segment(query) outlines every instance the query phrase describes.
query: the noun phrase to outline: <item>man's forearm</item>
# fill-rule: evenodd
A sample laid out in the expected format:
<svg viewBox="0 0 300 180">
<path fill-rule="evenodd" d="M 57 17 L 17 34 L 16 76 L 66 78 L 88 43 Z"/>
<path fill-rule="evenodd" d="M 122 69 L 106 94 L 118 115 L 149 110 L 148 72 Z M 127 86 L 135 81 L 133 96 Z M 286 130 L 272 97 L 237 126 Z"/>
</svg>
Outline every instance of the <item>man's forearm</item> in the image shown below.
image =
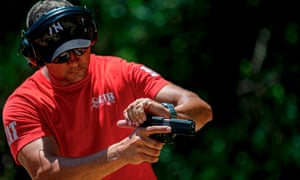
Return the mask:
<svg viewBox="0 0 300 180">
<path fill-rule="evenodd" d="M 100 179 L 114 172 L 119 169 L 127 163 L 122 160 L 119 154 L 118 149 L 119 144 L 115 144 L 98 153 L 88 156 L 81 158 L 52 157 L 44 154 L 42 151 L 40 154 L 40 165 L 38 171 L 36 175 L 33 179 L 62 179 L 60 178 L 67 179 L 73 179 L 71 180 L 79 179 L 81 180 L 86 179 L 90 180 L 95 179 Z"/>
</svg>

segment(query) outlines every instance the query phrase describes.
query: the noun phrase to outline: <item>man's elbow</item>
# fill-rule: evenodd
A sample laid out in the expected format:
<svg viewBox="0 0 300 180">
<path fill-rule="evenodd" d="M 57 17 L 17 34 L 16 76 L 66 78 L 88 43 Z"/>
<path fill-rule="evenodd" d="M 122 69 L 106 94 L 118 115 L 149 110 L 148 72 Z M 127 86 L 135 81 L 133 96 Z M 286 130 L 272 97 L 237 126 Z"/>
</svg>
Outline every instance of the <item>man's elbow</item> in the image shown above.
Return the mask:
<svg viewBox="0 0 300 180">
<path fill-rule="evenodd" d="M 203 127 L 209 122 L 213 120 L 213 114 L 212 107 L 209 105 L 207 104 L 200 109 L 202 109 L 198 119 L 196 122 L 196 128 L 195 130 L 197 131 L 201 129 Z"/>
</svg>

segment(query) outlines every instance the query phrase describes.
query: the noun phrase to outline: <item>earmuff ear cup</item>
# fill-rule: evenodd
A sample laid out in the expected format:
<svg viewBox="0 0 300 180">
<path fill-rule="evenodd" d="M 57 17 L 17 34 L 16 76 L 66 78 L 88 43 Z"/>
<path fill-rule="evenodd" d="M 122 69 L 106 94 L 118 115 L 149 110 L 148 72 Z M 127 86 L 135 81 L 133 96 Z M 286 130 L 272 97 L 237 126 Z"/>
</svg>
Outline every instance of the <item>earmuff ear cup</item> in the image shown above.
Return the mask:
<svg viewBox="0 0 300 180">
<path fill-rule="evenodd" d="M 98 38 L 98 35 L 97 26 L 94 20 L 93 19 L 89 19 L 88 21 L 87 19 L 87 24 L 88 30 L 87 30 L 89 33 L 90 40 L 93 42 L 96 42 Z"/>
<path fill-rule="evenodd" d="M 38 57 L 36 55 L 34 51 L 34 49 L 31 44 L 28 40 L 29 39 L 23 38 L 22 38 L 19 49 L 19 53 L 23 55 L 26 59 L 28 62 L 29 66 L 34 67 L 38 66 L 42 66 L 44 64 L 43 60 L 42 60 Z"/>
<path fill-rule="evenodd" d="M 34 57 L 34 50 L 30 44 L 30 43 L 26 38 L 22 38 L 19 49 L 19 53 L 23 55 L 26 59 L 27 60 L 29 65 L 32 66 L 37 66 L 36 59 Z"/>
<path fill-rule="evenodd" d="M 32 50 L 33 51 L 31 46 L 30 45 L 29 41 L 25 38 L 22 38 L 19 49 L 19 53 L 21 53 L 24 57 L 28 58 L 33 54 Z"/>
<path fill-rule="evenodd" d="M 93 35 L 92 38 L 93 36 L 92 41 L 95 42 L 98 40 L 98 33 L 97 26 L 94 20 L 93 19 L 91 20 L 93 25 L 92 28 L 93 26 Z"/>
</svg>

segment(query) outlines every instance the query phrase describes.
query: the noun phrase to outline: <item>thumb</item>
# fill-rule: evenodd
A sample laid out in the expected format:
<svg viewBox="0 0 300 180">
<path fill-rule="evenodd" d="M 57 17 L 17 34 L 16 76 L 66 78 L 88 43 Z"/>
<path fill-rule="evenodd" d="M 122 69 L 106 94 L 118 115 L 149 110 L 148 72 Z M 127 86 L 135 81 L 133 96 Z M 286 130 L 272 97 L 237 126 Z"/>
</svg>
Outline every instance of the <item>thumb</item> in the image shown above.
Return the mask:
<svg viewBox="0 0 300 180">
<path fill-rule="evenodd" d="M 135 128 L 133 125 L 129 124 L 127 120 L 118 120 L 116 124 L 118 127 L 125 128 Z"/>
</svg>

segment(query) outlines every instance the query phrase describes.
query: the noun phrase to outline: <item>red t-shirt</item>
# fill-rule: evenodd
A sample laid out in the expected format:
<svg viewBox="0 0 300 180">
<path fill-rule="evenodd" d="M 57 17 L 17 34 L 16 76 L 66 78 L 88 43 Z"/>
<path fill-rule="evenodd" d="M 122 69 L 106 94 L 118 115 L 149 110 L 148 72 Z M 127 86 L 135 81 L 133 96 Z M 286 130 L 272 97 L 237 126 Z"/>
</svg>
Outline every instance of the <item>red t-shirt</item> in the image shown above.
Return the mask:
<svg viewBox="0 0 300 180">
<path fill-rule="evenodd" d="M 117 57 L 107 56 L 97 56 L 92 53 L 90 62 L 88 75 L 81 81 L 75 84 L 63 87 L 53 85 L 42 75 L 41 70 L 37 71 L 15 90 L 12 95 L 8 98 L 3 110 L 3 121 L 5 130 L 12 155 L 17 164 L 19 164 L 16 157 L 21 148 L 25 145 L 34 140 L 46 136 L 52 136 L 56 139 L 62 156 L 69 157 L 83 157 L 98 152 L 119 141 L 129 135 L 133 129 L 129 128 L 120 128 L 115 125 L 118 120 L 123 119 L 123 110 L 132 102 L 136 99 L 143 97 L 154 98 L 160 89 L 164 86 L 169 83 L 158 74 L 145 66 L 137 63 L 129 62 Z M 107 177 L 113 179 L 120 177 L 123 179 L 156 179 L 150 163 L 143 163 L 138 165 L 127 165 Z"/>
</svg>

